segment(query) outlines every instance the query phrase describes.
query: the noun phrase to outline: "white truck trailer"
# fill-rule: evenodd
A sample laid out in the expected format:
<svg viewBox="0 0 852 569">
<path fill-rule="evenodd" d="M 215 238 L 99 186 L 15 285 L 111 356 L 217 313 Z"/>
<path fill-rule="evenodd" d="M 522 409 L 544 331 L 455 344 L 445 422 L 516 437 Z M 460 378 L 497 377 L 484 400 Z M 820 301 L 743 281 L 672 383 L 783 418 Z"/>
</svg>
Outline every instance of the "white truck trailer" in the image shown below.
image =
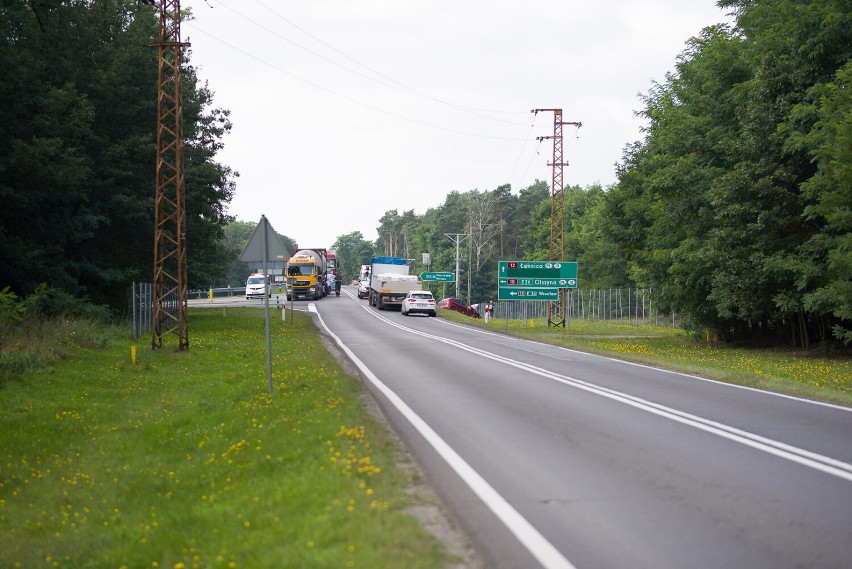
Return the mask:
<svg viewBox="0 0 852 569">
<path fill-rule="evenodd" d="M 372 257 L 370 268 L 370 286 L 369 301 L 370 305 L 382 310 L 389 307 L 400 308 L 403 300 L 409 291 L 421 290 L 421 284 L 417 276 L 409 274 L 409 267 L 406 259 L 395 257 Z"/>
</svg>

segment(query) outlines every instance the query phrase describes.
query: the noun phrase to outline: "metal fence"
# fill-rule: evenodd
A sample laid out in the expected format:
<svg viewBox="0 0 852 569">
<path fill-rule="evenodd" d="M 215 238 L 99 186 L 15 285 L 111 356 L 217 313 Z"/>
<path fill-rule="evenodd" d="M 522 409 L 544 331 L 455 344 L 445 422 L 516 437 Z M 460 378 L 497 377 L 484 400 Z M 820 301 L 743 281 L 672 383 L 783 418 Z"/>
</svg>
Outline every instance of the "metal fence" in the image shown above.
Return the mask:
<svg viewBox="0 0 852 569">
<path fill-rule="evenodd" d="M 664 315 L 659 313 L 653 289 L 619 288 L 617 289 L 567 289 L 566 294 L 566 311 L 568 320 L 620 320 L 628 323 L 674 325 L 675 318 L 672 314 Z M 500 301 L 495 304 L 495 317 L 517 320 L 546 319 L 548 315 L 548 303 L 540 301 Z"/>
<path fill-rule="evenodd" d="M 131 333 L 134 341 L 144 335 L 152 333 L 153 303 L 153 283 L 138 283 L 134 282 L 128 292 L 128 302 L 130 315 Z M 179 297 L 175 292 L 162 297 L 163 309 L 177 319 L 180 304 Z"/>
<path fill-rule="evenodd" d="M 144 334 L 150 334 L 152 331 L 152 319 L 153 287 L 152 283 L 136 283 L 134 282 L 128 292 L 128 301 L 130 316 L 132 337 L 134 341 Z"/>
<path fill-rule="evenodd" d="M 152 333 L 152 317 L 153 287 L 152 283 L 134 283 L 127 292 L 128 298 L 128 309 L 133 341 L 144 335 Z M 198 299 L 209 298 L 212 290 L 213 296 L 217 298 L 222 297 L 241 296 L 245 295 L 245 287 L 222 287 L 218 288 L 188 290 L 188 299 Z M 177 317 L 179 307 L 177 295 L 173 294 L 164 298 L 165 310 L 173 316 Z"/>
</svg>

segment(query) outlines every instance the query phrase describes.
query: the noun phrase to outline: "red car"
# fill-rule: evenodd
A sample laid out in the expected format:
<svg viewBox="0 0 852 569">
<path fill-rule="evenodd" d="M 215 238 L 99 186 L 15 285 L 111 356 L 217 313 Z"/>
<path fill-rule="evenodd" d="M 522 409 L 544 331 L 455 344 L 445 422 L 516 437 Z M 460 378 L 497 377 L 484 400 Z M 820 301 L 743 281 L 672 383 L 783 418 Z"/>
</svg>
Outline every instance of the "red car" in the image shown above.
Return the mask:
<svg viewBox="0 0 852 569">
<path fill-rule="evenodd" d="M 442 308 L 456 311 L 467 316 L 476 318 L 480 317 L 479 313 L 473 308 L 457 298 L 447 298 L 439 301 L 438 306 Z"/>
</svg>

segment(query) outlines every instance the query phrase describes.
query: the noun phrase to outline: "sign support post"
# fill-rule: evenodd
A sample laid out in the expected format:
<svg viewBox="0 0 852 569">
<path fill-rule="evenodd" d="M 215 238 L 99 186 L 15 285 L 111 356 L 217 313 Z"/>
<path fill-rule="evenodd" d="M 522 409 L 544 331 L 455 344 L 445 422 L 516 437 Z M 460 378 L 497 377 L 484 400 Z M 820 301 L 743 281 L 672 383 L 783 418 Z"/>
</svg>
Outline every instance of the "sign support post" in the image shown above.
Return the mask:
<svg viewBox="0 0 852 569">
<path fill-rule="evenodd" d="M 246 262 L 254 262 L 261 261 L 265 280 L 264 295 L 267 375 L 269 393 L 273 392 L 271 353 L 270 311 L 269 300 L 271 293 L 268 270 L 269 256 L 274 255 L 280 259 L 287 259 L 289 254 L 265 216 L 263 215 L 238 260 Z"/>
</svg>

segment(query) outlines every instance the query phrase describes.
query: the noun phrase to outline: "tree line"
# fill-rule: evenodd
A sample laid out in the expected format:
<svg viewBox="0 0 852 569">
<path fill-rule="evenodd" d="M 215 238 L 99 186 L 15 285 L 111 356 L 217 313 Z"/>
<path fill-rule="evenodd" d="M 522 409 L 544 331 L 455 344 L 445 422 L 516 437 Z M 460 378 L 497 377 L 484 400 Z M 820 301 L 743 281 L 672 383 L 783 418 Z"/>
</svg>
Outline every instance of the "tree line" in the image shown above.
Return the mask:
<svg viewBox="0 0 852 569">
<path fill-rule="evenodd" d="M 719 4 L 735 13 L 735 24 L 710 26 L 690 40 L 672 73 L 642 96 L 640 114 L 647 120 L 643 139 L 626 146 L 613 187 L 564 188 L 566 259 L 579 262 L 579 281 L 583 288 L 639 287 L 657 290 L 661 309 L 674 311 L 697 329 L 711 328 L 726 340 L 768 343 L 784 342 L 807 349 L 814 343 L 852 345 L 852 62 L 852 3 L 848 0 L 724 0 Z M 421 252 L 431 252 L 434 266 L 446 271 L 455 267 L 455 250 L 446 233 L 467 234 L 462 246 L 465 297 L 476 303 L 496 294 L 496 259 L 549 259 L 550 213 L 549 189 L 540 182 L 513 195 L 509 187 L 449 194 L 444 204 L 421 215 L 393 210 L 381 217 L 376 250 L 417 260 Z"/>
<path fill-rule="evenodd" d="M 696 329 L 711 328 L 730 341 L 783 342 L 807 348 L 815 343 L 852 345 L 852 62 L 852 0 L 723 0 L 718 3 L 734 13 L 734 23 L 708 27 L 691 39 L 664 81 L 653 83 L 638 103 L 646 123 L 641 140 L 628 144 L 616 168 L 617 182 L 611 186 L 555 188 L 565 199 L 566 260 L 578 261 L 581 288 L 641 287 L 657 291 L 661 309 L 675 311 Z M 5 72 L 0 91 L 0 287 L 26 295 L 43 284 L 120 308 L 130 281 L 151 279 L 157 51 L 147 46 L 157 39 L 157 17 L 151 7 L 134 0 L 37 0 L 0 3 L 0 61 Z M 377 242 L 367 242 L 359 231 L 338 237 L 335 246 L 344 278 L 352 278 L 373 253 L 411 258 L 416 271 L 426 270 L 421 253 L 431 253 L 431 270 L 454 271 L 459 242 L 460 296 L 475 303 L 495 297 L 497 260 L 549 258 L 551 188 L 540 180 L 525 188 L 502 187 L 448 193 L 443 203 L 421 214 L 390 209 L 379 221 Z M 212 108 L 210 91 L 197 75 L 188 52 L 183 73 L 188 266 L 191 289 L 239 278 L 244 270 L 235 260 L 253 224 L 235 221 L 226 214 L 238 174 L 215 159 L 230 126 L 228 110 Z"/>
<path fill-rule="evenodd" d="M 31 294 L 42 284 L 121 309 L 131 282 L 151 280 L 157 107 L 156 97 L 157 51 L 149 46 L 158 39 L 158 15 L 152 6 L 133 0 L 37 0 L 0 3 L 0 142 L 0 287 L 19 295 Z M 214 160 L 224 135 L 231 127 L 227 110 L 211 108 L 211 93 L 190 64 L 183 68 L 183 109 L 185 136 L 186 243 L 191 287 L 209 285 L 231 261 L 223 241 L 225 225 L 230 221 L 225 209 L 234 192 L 236 172 Z"/>
</svg>

